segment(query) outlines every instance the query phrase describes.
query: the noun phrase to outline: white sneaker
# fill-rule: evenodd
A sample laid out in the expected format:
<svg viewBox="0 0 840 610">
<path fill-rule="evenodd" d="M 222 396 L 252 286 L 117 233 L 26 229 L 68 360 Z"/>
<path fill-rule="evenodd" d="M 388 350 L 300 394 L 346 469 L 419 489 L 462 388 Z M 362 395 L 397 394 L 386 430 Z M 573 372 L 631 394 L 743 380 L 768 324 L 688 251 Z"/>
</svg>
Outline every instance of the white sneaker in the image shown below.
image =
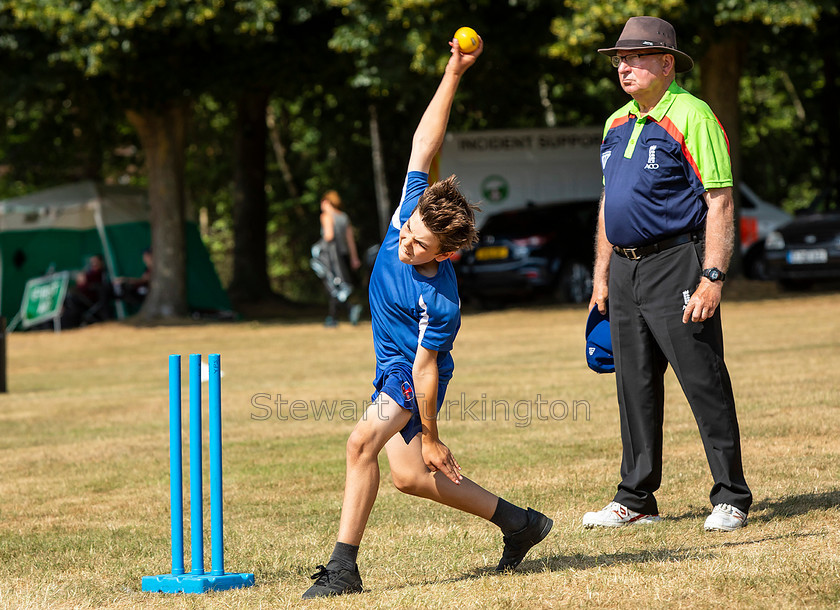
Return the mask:
<svg viewBox="0 0 840 610">
<path fill-rule="evenodd" d="M 705 522 L 704 527 L 705 531 L 717 531 L 730 532 L 743 527 L 747 526 L 747 514 L 744 512 L 730 505 L 721 503 L 715 506 L 712 512 Z"/>
<path fill-rule="evenodd" d="M 657 515 L 648 515 L 639 513 L 631 510 L 619 503 L 613 501 L 601 510 L 596 512 L 587 512 L 584 516 L 582 521 L 585 528 L 602 527 L 619 527 L 632 524 L 648 524 L 658 522 L 662 519 Z"/>
</svg>

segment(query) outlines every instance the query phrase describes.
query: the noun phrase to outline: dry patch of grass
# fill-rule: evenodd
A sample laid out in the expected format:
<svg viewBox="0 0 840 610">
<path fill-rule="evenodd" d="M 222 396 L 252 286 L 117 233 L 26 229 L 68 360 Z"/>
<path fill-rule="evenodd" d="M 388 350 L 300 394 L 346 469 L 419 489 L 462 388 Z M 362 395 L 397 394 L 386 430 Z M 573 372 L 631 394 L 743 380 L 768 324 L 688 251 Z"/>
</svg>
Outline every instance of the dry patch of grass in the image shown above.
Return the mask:
<svg viewBox="0 0 840 610">
<path fill-rule="evenodd" d="M 755 496 L 748 529 L 726 535 L 703 533 L 711 481 L 694 420 L 673 375 L 667 378 L 664 479 L 658 498 L 665 521 L 656 526 L 585 532 L 579 525 L 582 512 L 602 507 L 615 493 L 620 453 L 613 377 L 590 373 L 583 361 L 584 310 L 577 308 L 522 309 L 465 315 L 455 353 L 456 369 L 440 431 L 470 477 L 512 501 L 540 509 L 555 519 L 555 529 L 512 576 L 492 573 L 502 546 L 496 528 L 478 519 L 396 492 L 388 480 L 387 459 L 381 462 L 383 481 L 359 559 L 367 591 L 360 596 L 307 603 L 307 607 L 463 608 L 832 606 L 840 602 L 840 446 L 836 441 L 840 422 L 840 323 L 834 294 L 725 302 L 724 319 L 728 363 L 736 391 L 746 472 Z M 315 564 L 325 562 L 334 542 L 343 489 L 343 444 L 372 389 L 372 345 L 368 327 L 325 329 L 318 324 L 252 323 L 146 328 L 107 324 L 69 332 L 16 334 L 9 338 L 9 394 L 0 397 L 0 608 L 243 608 L 296 606 Z M 140 577 L 169 570 L 167 354 L 222 353 L 226 539 L 226 569 L 256 572 L 257 588 L 192 597 L 141 594 Z M 209 527 L 205 544 L 209 566 Z"/>
</svg>

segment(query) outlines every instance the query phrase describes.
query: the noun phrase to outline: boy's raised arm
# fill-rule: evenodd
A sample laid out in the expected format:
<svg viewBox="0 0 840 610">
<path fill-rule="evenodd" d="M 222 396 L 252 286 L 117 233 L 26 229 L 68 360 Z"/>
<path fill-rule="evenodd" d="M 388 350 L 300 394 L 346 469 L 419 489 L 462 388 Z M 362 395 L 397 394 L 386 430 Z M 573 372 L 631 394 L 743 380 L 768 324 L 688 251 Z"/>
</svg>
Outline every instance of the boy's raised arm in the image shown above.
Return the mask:
<svg viewBox="0 0 840 610">
<path fill-rule="evenodd" d="M 413 138 L 411 155 L 409 160 L 408 171 L 420 171 L 428 173 L 432 160 L 442 145 L 449 117 L 451 106 L 461 77 L 467 69 L 473 65 L 483 50 L 483 41 L 479 42 L 479 47 L 471 53 L 462 53 L 456 39 L 450 42 L 452 54 L 445 69 L 444 75 L 435 93 L 419 123 Z"/>
</svg>

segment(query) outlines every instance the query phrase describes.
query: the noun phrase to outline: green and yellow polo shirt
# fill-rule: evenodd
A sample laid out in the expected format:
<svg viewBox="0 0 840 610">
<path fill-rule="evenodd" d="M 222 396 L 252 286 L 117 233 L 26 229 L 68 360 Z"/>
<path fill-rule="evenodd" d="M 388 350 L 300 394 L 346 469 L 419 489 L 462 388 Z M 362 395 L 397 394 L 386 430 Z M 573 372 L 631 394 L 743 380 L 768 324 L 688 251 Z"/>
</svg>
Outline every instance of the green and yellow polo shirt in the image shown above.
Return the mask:
<svg viewBox="0 0 840 610">
<path fill-rule="evenodd" d="M 600 151 L 605 191 L 605 226 L 608 240 L 614 245 L 625 247 L 641 246 L 704 227 L 707 209 L 703 197 L 704 192 L 712 188 L 733 186 L 728 140 L 722 125 L 706 103 L 672 83 L 660 101 L 648 115 L 642 116 L 635 99 L 611 115 L 606 123 Z"/>
</svg>

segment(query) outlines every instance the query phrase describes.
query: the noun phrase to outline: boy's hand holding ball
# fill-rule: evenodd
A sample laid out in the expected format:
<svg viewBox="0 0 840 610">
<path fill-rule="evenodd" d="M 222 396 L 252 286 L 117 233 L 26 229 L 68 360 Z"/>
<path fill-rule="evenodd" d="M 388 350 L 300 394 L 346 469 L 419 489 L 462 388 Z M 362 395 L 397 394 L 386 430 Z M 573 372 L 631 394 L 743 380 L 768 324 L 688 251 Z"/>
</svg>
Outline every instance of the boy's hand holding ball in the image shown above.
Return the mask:
<svg viewBox="0 0 840 610">
<path fill-rule="evenodd" d="M 461 27 L 456 32 L 453 38 L 458 41 L 460 49 L 462 53 L 471 53 L 479 47 L 481 40 L 479 36 L 475 30 L 469 27 Z"/>
</svg>

